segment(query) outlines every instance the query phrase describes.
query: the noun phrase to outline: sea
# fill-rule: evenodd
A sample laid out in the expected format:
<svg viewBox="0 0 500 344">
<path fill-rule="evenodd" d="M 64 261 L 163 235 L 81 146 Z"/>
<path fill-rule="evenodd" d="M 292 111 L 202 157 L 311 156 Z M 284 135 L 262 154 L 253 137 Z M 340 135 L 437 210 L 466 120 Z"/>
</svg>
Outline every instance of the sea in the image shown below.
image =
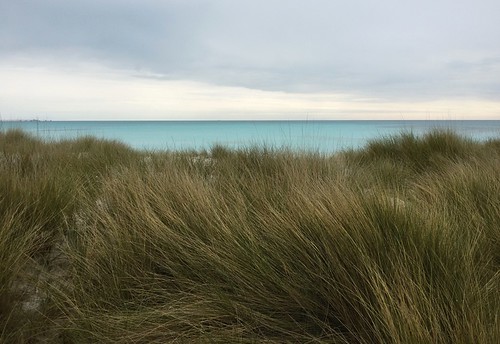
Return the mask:
<svg viewBox="0 0 500 344">
<path fill-rule="evenodd" d="M 89 136 L 120 141 L 136 149 L 145 150 L 207 150 L 217 144 L 232 148 L 246 148 L 256 146 L 264 146 L 274 148 L 286 148 L 302 151 L 316 151 L 324 153 L 332 153 L 342 150 L 362 147 L 372 140 L 393 136 L 404 132 L 422 135 L 431 130 L 437 129 L 452 130 L 461 135 L 478 140 L 500 139 L 500 120 L 379 120 L 277 121 L 44 121 L 35 120 L 31 121 L 4 121 L 0 123 L 0 131 L 18 128 L 44 140 L 55 140 L 79 138 Z"/>
</svg>

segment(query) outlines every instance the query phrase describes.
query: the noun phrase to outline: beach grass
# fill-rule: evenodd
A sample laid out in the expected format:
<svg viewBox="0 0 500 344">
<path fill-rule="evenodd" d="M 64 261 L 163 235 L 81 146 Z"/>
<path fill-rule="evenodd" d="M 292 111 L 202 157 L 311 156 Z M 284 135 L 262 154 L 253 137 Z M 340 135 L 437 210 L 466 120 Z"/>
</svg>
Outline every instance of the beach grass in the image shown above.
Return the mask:
<svg viewBox="0 0 500 344">
<path fill-rule="evenodd" d="M 106 343 L 231 342 L 373 343 L 499 343 L 500 333 L 500 139 L 478 142 L 447 131 L 432 131 L 422 136 L 406 133 L 373 141 L 363 148 L 330 155 L 264 147 L 229 149 L 219 145 L 202 152 L 171 152 L 135 151 L 120 143 L 88 137 L 58 142 L 44 142 L 19 131 L 0 132 L 0 342 Z"/>
</svg>

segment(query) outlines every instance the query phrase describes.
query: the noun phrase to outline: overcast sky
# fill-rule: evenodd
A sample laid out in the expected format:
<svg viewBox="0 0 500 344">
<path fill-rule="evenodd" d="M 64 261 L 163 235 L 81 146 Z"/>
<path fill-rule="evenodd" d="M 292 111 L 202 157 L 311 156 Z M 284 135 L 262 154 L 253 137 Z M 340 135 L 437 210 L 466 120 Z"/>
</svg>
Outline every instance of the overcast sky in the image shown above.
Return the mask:
<svg viewBox="0 0 500 344">
<path fill-rule="evenodd" d="M 3 119 L 356 119 L 394 118 L 399 119 L 464 119 L 469 118 L 500 119 L 500 0 L 377 0 L 251 0 L 141 0 L 0 0 L 0 114 Z"/>
</svg>

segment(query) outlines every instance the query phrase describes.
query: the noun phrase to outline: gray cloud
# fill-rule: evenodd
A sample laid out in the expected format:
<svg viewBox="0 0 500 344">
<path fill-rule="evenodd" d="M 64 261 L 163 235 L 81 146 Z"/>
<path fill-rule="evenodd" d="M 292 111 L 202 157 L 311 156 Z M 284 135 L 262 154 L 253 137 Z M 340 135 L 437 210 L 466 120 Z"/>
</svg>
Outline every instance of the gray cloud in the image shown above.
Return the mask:
<svg viewBox="0 0 500 344">
<path fill-rule="evenodd" d="M 188 64 L 192 54 L 196 53 L 189 45 L 196 33 L 190 22 L 196 19 L 198 9 L 173 3 L 168 5 L 157 5 L 153 2 L 141 4 L 123 1 L 65 1 L 57 0 L 33 1 L 5 1 L 0 9 L 6 18 L 0 24 L 2 35 L 0 42 L 0 50 L 2 54 L 22 53 L 35 54 L 47 54 L 64 59 L 64 55 L 101 59 L 106 63 L 162 70 L 182 68 L 182 64 Z"/>
<path fill-rule="evenodd" d="M 20 1 L 0 0 L 0 56 L 42 56 L 58 61 L 93 59 L 111 67 L 134 69 L 138 75 L 155 75 L 161 78 L 199 80 L 221 85 L 240 86 L 266 90 L 315 92 L 322 91 L 336 91 L 394 99 L 429 99 L 443 97 L 478 97 L 500 99 L 500 23 L 496 17 L 500 10 L 500 2 L 493 0 L 459 1 L 445 0 L 400 1 L 394 0 L 369 1 L 289 0 L 255 0 L 251 1 L 217 0 L 132 1 L 102 0 L 69 1 L 59 0 Z"/>
</svg>

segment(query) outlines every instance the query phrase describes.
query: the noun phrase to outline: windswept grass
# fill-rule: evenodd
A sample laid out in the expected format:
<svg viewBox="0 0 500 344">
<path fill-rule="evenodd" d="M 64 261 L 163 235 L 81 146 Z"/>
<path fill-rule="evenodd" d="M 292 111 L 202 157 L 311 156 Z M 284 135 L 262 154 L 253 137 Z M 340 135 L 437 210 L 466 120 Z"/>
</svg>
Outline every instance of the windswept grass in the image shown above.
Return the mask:
<svg viewBox="0 0 500 344">
<path fill-rule="evenodd" d="M 340 153 L 334 156 L 261 148 L 230 150 L 218 145 L 208 152 L 135 152 L 119 143 L 88 138 L 57 143 L 42 143 L 20 132 L 0 133 L 0 150 L 4 150 L 0 170 L 1 199 L 0 248 L 0 339 L 10 342 L 113 343 L 222 342 L 419 343 L 497 343 L 500 339 L 500 141 L 479 143 L 448 132 L 432 132 L 422 138 L 408 134 L 372 142 L 363 150 Z M 33 307 L 33 292 L 37 295 L 39 303 Z"/>
</svg>

